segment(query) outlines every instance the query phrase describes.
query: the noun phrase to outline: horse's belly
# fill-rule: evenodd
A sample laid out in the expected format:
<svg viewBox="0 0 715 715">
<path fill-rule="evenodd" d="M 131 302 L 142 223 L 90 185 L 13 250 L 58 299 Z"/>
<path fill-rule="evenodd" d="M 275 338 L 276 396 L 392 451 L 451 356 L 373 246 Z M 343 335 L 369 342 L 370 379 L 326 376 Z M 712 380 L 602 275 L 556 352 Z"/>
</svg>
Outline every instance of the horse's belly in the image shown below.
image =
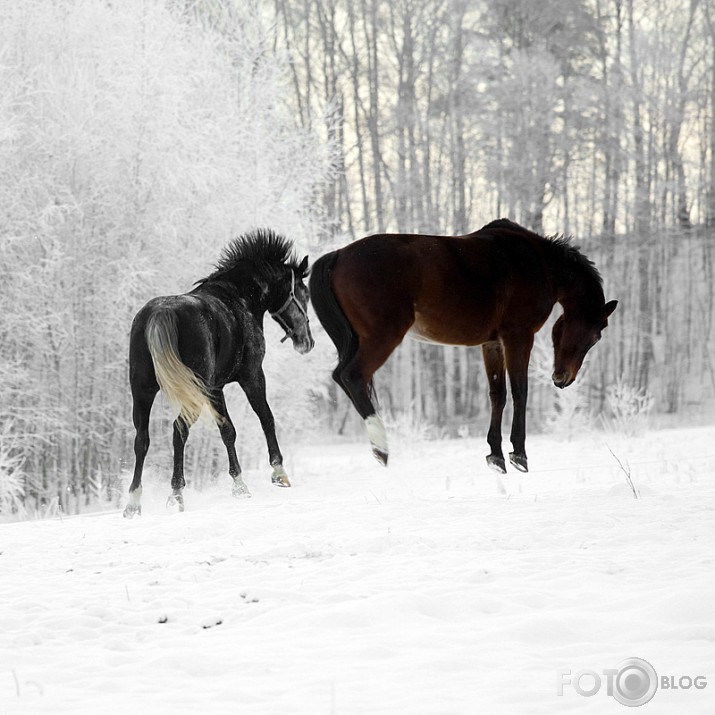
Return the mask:
<svg viewBox="0 0 715 715">
<path fill-rule="evenodd" d="M 443 345 L 478 345 L 489 340 L 489 336 L 481 336 L 476 330 L 463 326 L 453 325 L 446 321 L 439 323 L 428 322 L 417 313 L 414 321 L 406 336 L 413 340 L 425 343 Z"/>
<path fill-rule="evenodd" d="M 443 345 L 448 344 L 436 339 L 428 334 L 424 333 L 420 328 L 413 324 L 413 326 L 409 329 L 407 333 L 407 337 L 413 340 L 420 342 L 431 344 L 436 344 Z"/>
</svg>

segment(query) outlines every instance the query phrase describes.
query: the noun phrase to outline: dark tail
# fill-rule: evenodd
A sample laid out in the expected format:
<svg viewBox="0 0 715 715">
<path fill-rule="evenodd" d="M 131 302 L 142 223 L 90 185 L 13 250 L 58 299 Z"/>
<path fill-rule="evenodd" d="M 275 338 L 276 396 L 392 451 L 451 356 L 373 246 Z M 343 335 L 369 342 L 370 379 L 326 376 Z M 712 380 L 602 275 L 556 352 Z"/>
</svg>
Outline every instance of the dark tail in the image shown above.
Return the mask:
<svg viewBox="0 0 715 715">
<path fill-rule="evenodd" d="M 310 275 L 309 286 L 312 305 L 321 323 L 337 348 L 339 363 L 332 376 L 338 383 L 342 384 L 339 374 L 342 368 L 350 362 L 357 352 L 358 348 L 358 337 L 339 304 L 332 289 L 330 276 L 338 255 L 338 251 L 334 251 L 323 256 L 313 263 Z"/>
</svg>

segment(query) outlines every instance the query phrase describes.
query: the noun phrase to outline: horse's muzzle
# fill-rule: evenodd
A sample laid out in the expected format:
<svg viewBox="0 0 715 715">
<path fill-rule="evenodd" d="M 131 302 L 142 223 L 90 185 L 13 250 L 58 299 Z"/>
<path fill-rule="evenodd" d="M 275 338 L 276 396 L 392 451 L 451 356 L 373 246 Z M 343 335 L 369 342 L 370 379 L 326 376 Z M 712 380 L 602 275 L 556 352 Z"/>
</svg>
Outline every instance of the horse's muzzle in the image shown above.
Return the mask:
<svg viewBox="0 0 715 715">
<path fill-rule="evenodd" d="M 575 379 L 575 376 L 572 376 L 570 372 L 566 371 L 560 373 L 554 372 L 552 378 L 554 385 L 560 389 L 567 387 L 573 383 Z"/>
<path fill-rule="evenodd" d="M 312 350 L 315 344 L 311 334 L 307 336 L 299 339 L 293 339 L 294 349 L 300 354 L 306 354 Z"/>
</svg>

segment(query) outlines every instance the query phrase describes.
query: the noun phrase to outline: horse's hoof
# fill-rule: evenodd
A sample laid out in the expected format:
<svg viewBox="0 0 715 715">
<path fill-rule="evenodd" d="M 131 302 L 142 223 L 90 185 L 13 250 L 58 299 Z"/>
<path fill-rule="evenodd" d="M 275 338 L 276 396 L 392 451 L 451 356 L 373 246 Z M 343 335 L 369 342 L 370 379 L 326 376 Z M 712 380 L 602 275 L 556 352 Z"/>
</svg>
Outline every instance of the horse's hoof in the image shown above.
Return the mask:
<svg viewBox="0 0 715 715">
<path fill-rule="evenodd" d="M 183 495 L 179 494 L 171 494 L 167 500 L 166 507 L 167 511 L 175 513 L 180 513 L 184 511 L 184 504 Z"/>
<path fill-rule="evenodd" d="M 134 505 L 128 504 L 125 508 L 123 512 L 123 517 L 128 519 L 132 519 L 135 515 L 137 516 L 141 516 L 141 505 Z"/>
<path fill-rule="evenodd" d="M 246 484 L 239 478 L 238 480 L 234 480 L 234 484 L 232 490 L 232 497 L 239 499 L 251 498 L 251 494 Z"/>
<path fill-rule="evenodd" d="M 497 472 L 501 474 L 506 474 L 506 467 L 504 458 L 500 456 L 490 454 L 486 458 L 487 463 L 490 468 Z"/>
<path fill-rule="evenodd" d="M 384 424 L 377 414 L 372 414 L 365 419 L 368 437 L 370 441 L 373 455 L 383 466 L 387 466 L 388 456 L 388 446 L 386 433 Z"/>
<path fill-rule="evenodd" d="M 527 459 L 526 455 L 518 455 L 512 452 L 509 456 L 510 461 L 513 466 L 518 470 L 522 472 L 528 472 Z"/>
<path fill-rule="evenodd" d="M 287 474 L 281 465 L 277 465 L 274 469 L 271 479 L 271 483 L 279 487 L 286 488 L 291 487 L 291 485 Z"/>
<path fill-rule="evenodd" d="M 373 456 L 384 466 L 387 467 L 388 459 L 388 453 L 377 448 L 373 446 L 372 451 Z"/>
</svg>

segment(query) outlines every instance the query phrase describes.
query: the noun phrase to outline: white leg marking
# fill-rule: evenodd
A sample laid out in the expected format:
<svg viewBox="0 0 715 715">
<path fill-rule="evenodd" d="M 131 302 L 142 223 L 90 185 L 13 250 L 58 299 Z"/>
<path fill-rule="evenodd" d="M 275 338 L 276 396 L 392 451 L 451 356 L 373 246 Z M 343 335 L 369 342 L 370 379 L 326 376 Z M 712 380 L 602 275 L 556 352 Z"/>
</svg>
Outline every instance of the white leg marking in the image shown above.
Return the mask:
<svg viewBox="0 0 715 715">
<path fill-rule="evenodd" d="M 232 491 L 232 496 L 237 499 L 250 498 L 251 494 L 247 486 L 243 480 L 240 474 L 233 478 L 234 480 Z"/>
<path fill-rule="evenodd" d="M 372 445 L 378 450 L 386 455 L 388 452 L 388 448 L 386 432 L 384 425 L 381 419 L 376 413 L 367 417 L 365 421 L 368 436 Z"/>
<path fill-rule="evenodd" d="M 132 519 L 134 515 L 141 515 L 141 505 L 140 501 L 141 499 L 142 487 L 140 487 L 129 494 L 128 502 L 123 513 L 123 517 Z"/>
</svg>

